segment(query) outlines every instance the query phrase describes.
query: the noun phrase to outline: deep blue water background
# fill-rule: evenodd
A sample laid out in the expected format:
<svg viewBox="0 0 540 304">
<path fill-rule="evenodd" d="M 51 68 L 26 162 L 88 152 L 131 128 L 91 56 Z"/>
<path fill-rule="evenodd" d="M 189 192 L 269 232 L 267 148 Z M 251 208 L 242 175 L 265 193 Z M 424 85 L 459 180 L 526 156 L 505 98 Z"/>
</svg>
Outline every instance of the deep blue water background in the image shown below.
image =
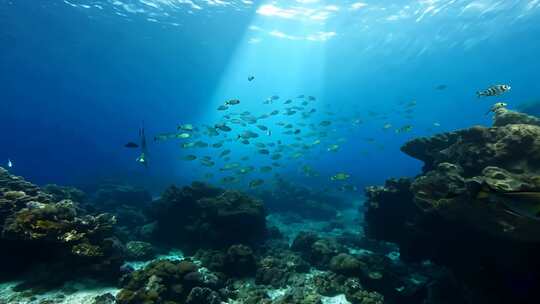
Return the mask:
<svg viewBox="0 0 540 304">
<path fill-rule="evenodd" d="M 182 25 L 172 26 L 157 22 L 149 22 L 143 13 L 125 18 L 107 12 L 108 5 L 98 11 L 69 5 L 62 1 L 0 1 L 0 160 L 3 167 L 9 157 L 14 163 L 13 172 L 37 183 L 92 184 L 108 177 L 143 185 L 157 191 L 170 183 L 187 183 L 201 175 L 190 165 L 179 160 L 180 150 L 175 143 L 150 144 L 151 165 L 148 171 L 134 163 L 138 153 L 123 148 L 124 143 L 137 138 L 137 131 L 143 120 L 150 137 L 159 132 L 174 131 L 179 122 L 211 122 L 215 117 L 215 106 L 224 100 L 240 96 L 246 110 L 258 109 L 265 97 L 276 94 L 285 98 L 303 94 L 313 95 L 339 113 L 396 110 L 400 101 L 416 100 L 418 104 L 411 133 L 397 134 L 380 130 L 384 122 L 362 115 L 365 122 L 348 140 L 339 154 L 326 154 L 311 163 L 326 177 L 338 171 L 349 172 L 358 186 L 382 183 L 387 177 L 416 175 L 422 165 L 400 152 L 399 148 L 407 139 L 479 124 L 488 125 L 491 119 L 483 114 L 496 99 L 477 101 L 475 92 L 492 84 L 505 83 L 512 85 L 512 91 L 502 99 L 512 107 L 540 97 L 540 38 L 540 7 L 529 9 L 525 17 L 518 1 L 508 9 L 461 15 L 450 12 L 417 22 L 408 20 L 391 23 L 370 23 L 367 30 L 359 31 L 353 20 L 334 18 L 324 25 L 338 34 L 325 42 L 299 41 L 267 37 L 260 43 L 248 44 L 253 24 L 284 30 L 292 26 L 290 21 L 269 21 L 256 12 L 263 3 L 258 1 L 242 10 L 208 8 L 194 14 L 171 12 Z M 385 150 L 374 149 L 362 141 L 362 137 L 375 137 Z M 387 121 L 397 126 L 410 123 L 396 116 Z M 293 167 L 288 172 L 292 178 L 307 183 L 311 182 L 297 175 Z M 257 77 L 253 85 L 245 80 L 250 73 Z M 449 85 L 446 90 L 438 91 L 433 88 L 441 84 Z M 397 1 L 380 1 L 379 4 L 395 5 Z M 486 1 L 459 1 L 464 5 Z M 432 128 L 434 122 L 440 123 L 442 127 Z M 358 153 L 369 149 L 369 156 Z M 395 33 L 390 41 L 388 33 Z"/>
</svg>

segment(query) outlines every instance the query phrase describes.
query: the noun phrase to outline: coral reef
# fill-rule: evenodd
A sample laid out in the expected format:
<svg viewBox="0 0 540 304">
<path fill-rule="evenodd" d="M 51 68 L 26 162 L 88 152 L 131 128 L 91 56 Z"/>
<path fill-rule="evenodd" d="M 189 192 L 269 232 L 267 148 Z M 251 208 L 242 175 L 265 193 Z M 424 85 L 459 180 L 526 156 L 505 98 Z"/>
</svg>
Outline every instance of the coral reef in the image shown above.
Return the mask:
<svg viewBox="0 0 540 304">
<path fill-rule="evenodd" d="M 139 241 L 131 241 L 126 244 L 126 258 L 133 260 L 149 260 L 154 257 L 156 253 L 154 247 L 150 243 Z"/>
<path fill-rule="evenodd" d="M 264 241 L 266 234 L 265 210 L 262 203 L 237 191 L 232 191 L 214 188 L 202 183 L 193 183 L 191 187 L 180 188 L 173 186 L 167 189 L 163 194 L 160 200 L 154 202 L 153 206 L 149 211 L 150 215 L 156 223 L 154 234 L 155 239 L 164 244 L 182 246 L 189 245 L 194 248 L 221 248 L 236 244 L 255 244 Z"/>
<path fill-rule="evenodd" d="M 206 281 L 204 276 L 200 274 L 199 269 L 195 264 L 186 260 L 180 261 L 159 260 L 151 263 L 143 269 L 135 271 L 123 278 L 121 283 L 122 289 L 118 294 L 116 298 L 118 304 L 161 303 L 220 303 L 221 299 L 218 293 L 209 288 L 216 287 L 215 283 Z"/>
<path fill-rule="evenodd" d="M 15 176 L 0 168 L 0 245 L 3 249 L 0 254 L 3 275 L 22 272 L 29 267 L 39 269 L 38 265 L 46 263 L 50 271 L 36 271 L 34 277 L 36 282 L 42 279 L 50 284 L 59 283 L 67 277 L 82 273 L 86 275 L 100 275 L 114 279 L 122 262 L 122 255 L 112 234 L 112 228 L 115 223 L 114 216 L 107 214 L 90 215 L 85 213 L 75 202 L 68 200 L 55 201 L 55 198 L 63 198 L 64 194 L 51 195 L 43 191 L 38 187 Z M 54 280 L 47 278 L 52 273 L 59 269 L 70 269 L 70 272 L 63 271 L 55 273 Z"/>
<path fill-rule="evenodd" d="M 540 263 L 526 258 L 540 253 L 540 214 L 534 213 L 540 206 L 540 127 L 537 118 L 500 108 L 494 114 L 494 127 L 475 127 L 425 138 L 412 139 L 401 148 L 403 152 L 424 162 L 423 173 L 414 179 L 389 180 L 384 187 L 370 187 L 366 189 L 368 207 L 365 230 L 370 237 L 398 243 L 403 259 L 410 261 L 430 260 L 449 267 L 465 285 L 466 303 L 535 303 L 540 282 Z M 513 282 L 521 282 L 519 288 Z M 496 294 L 490 290 L 499 290 Z"/>
</svg>

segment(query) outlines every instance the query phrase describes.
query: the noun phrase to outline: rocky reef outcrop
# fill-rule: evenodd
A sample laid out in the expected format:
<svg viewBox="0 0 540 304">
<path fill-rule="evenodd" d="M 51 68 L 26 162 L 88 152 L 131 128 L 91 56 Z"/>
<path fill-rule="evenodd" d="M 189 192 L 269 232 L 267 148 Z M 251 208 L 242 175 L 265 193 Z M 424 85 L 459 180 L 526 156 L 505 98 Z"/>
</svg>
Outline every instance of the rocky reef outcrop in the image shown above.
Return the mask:
<svg viewBox="0 0 540 304">
<path fill-rule="evenodd" d="M 432 260 L 451 269 L 467 291 L 466 303 L 537 303 L 540 284 L 540 263 L 529 257 L 540 254 L 540 167 L 540 124 L 537 118 L 504 109 L 495 111 L 493 128 L 477 126 L 467 129 L 411 140 L 402 147 L 403 152 L 424 162 L 423 173 L 413 179 L 389 180 L 384 187 L 370 187 L 366 189 L 368 209 L 366 215 L 366 232 L 371 237 L 398 243 L 403 259 L 410 261 Z"/>
<path fill-rule="evenodd" d="M 151 263 L 143 269 L 134 272 L 124 277 L 121 282 L 122 290 L 117 294 L 116 301 L 119 304 L 162 303 L 174 304 L 175 303 L 187 303 L 195 304 L 200 303 L 217 304 L 221 303 L 221 296 L 217 291 L 222 283 L 218 280 L 216 276 L 205 274 L 197 265 L 192 262 L 187 260 L 181 261 L 159 260 Z"/>
<path fill-rule="evenodd" d="M 56 283 L 60 284 L 65 278 L 75 276 L 79 274 L 92 275 L 114 279 L 119 272 L 120 266 L 123 261 L 122 252 L 113 236 L 112 231 L 115 220 L 114 216 L 105 213 L 92 215 L 79 208 L 77 203 L 59 194 L 51 194 L 17 176 L 12 175 L 0 167 L 0 249 L 0 262 L 3 275 L 7 277 L 14 274 L 19 274 L 30 268 L 34 267 L 33 279 L 52 285 Z M 46 271 L 37 271 L 36 269 L 49 269 Z M 41 268 L 40 265 L 47 265 Z"/>
<path fill-rule="evenodd" d="M 237 191 L 225 190 L 196 182 L 189 186 L 181 188 L 172 186 L 165 191 L 160 200 L 156 201 L 149 210 L 149 215 L 156 224 L 153 234 L 154 239 L 162 244 L 180 246 L 184 248 L 189 245 L 190 249 L 207 248 L 221 248 L 236 244 L 244 244 L 248 245 L 263 242 L 266 236 L 265 210 L 262 202 Z"/>
</svg>

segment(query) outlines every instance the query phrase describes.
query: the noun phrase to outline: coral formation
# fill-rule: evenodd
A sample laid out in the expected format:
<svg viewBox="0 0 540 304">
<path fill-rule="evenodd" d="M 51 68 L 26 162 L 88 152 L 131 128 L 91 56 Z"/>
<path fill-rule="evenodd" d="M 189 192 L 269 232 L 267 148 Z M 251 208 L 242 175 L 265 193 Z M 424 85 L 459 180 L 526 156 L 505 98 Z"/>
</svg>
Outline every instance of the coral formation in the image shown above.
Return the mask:
<svg viewBox="0 0 540 304">
<path fill-rule="evenodd" d="M 40 263 L 49 263 L 50 272 L 45 271 L 42 278 L 38 273 L 34 277 L 40 277 L 46 281 L 52 282 L 56 280 L 46 279 L 47 273 L 51 273 L 56 269 L 60 268 L 71 269 L 71 273 L 63 272 L 56 274 L 55 279 L 60 283 L 64 276 L 76 275 L 77 271 L 90 275 L 100 275 L 108 277 L 114 277 L 122 262 L 122 256 L 117 247 L 112 232 L 112 228 L 115 223 L 114 216 L 107 214 L 90 215 L 85 213 L 75 202 L 68 200 L 54 201 L 65 196 L 64 192 L 53 195 L 46 193 L 36 186 L 10 174 L 5 170 L 0 168 L 0 245 L 3 249 L 0 255 L 2 263 L 3 274 L 14 273 L 20 273 L 29 267 L 35 267 Z M 70 189 L 69 193 L 80 193 Z"/>
<path fill-rule="evenodd" d="M 401 148 L 403 152 L 424 162 L 423 174 L 413 179 L 389 180 L 384 187 L 370 187 L 366 189 L 368 209 L 366 216 L 366 232 L 370 237 L 399 243 L 402 258 L 409 261 L 419 261 L 429 259 L 449 267 L 466 286 L 467 303 L 491 302 L 496 303 L 534 303 L 536 286 L 540 286 L 540 264 L 524 257 L 540 254 L 540 215 L 534 212 L 540 204 L 540 129 L 537 118 L 500 108 L 495 113 L 493 127 L 475 127 L 425 138 L 412 139 Z M 510 282 L 524 280 L 528 281 L 518 289 Z M 495 289 L 500 291 L 496 296 L 489 291 Z"/>
<path fill-rule="evenodd" d="M 150 212 L 150 216 L 155 220 L 157 226 L 154 232 L 155 239 L 162 243 L 172 245 L 184 246 L 188 244 L 195 248 L 221 248 L 236 244 L 255 244 L 264 241 L 266 233 L 265 211 L 262 202 L 247 196 L 237 191 L 232 191 L 214 188 L 202 183 L 193 183 L 191 187 L 180 188 L 173 186 L 167 189 L 163 194 L 160 200 L 155 202 Z"/>
</svg>

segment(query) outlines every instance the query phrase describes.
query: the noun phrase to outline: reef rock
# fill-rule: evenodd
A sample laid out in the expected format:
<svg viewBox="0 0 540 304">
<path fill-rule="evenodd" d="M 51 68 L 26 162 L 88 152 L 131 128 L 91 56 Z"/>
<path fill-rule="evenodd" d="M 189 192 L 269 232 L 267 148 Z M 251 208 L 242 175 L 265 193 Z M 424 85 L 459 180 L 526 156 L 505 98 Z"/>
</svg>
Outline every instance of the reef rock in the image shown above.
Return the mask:
<svg viewBox="0 0 540 304">
<path fill-rule="evenodd" d="M 155 255 L 155 251 L 152 244 L 146 242 L 138 241 L 131 241 L 126 244 L 126 258 L 133 260 L 147 260 L 152 259 Z"/>
<path fill-rule="evenodd" d="M 540 251 L 540 213 L 534 210 L 540 210 L 540 128 L 537 118 L 504 109 L 495 112 L 494 127 L 475 127 L 425 138 L 412 139 L 402 147 L 402 151 L 424 162 L 423 173 L 412 180 L 388 181 L 385 187 L 370 187 L 366 189 L 367 197 L 366 231 L 370 237 L 399 243 L 402 259 L 411 261 L 432 260 L 453 270 L 459 278 L 468 284 L 468 301 L 472 303 L 486 302 L 501 303 L 535 303 L 534 291 L 540 284 L 540 263 L 523 257 L 539 255 Z M 525 276 L 528 283 L 519 291 L 508 282 L 518 281 Z M 490 295 L 489 290 L 498 290 L 497 296 Z"/>
<path fill-rule="evenodd" d="M 117 295 L 116 299 L 118 304 L 162 303 L 167 303 L 171 304 L 178 303 L 219 303 L 220 299 L 218 294 L 214 292 L 200 280 L 194 280 L 191 278 L 200 276 L 198 267 L 193 263 L 189 261 L 179 261 L 159 260 L 151 263 L 143 269 L 135 271 L 123 278 L 121 283 L 122 289 Z M 208 300 L 212 302 L 204 302 Z"/>
<path fill-rule="evenodd" d="M 212 248 L 221 248 L 235 244 L 254 244 L 264 241 L 266 234 L 266 223 L 263 203 L 237 191 L 227 191 L 200 183 L 194 183 L 191 187 L 180 188 L 173 186 L 166 190 L 159 201 L 155 202 L 153 207 L 149 209 L 150 215 L 155 221 L 157 225 L 154 234 L 155 238 L 159 241 L 170 245 Z"/>
<path fill-rule="evenodd" d="M 5 170 L 0 168 L 0 245 L 2 249 L 0 256 L 3 266 L 3 273 L 20 272 L 39 263 L 55 263 L 48 268 L 63 267 L 71 271 L 63 273 L 55 273 L 56 278 L 65 276 L 76 275 L 78 270 L 89 275 L 97 274 L 107 276 L 117 274 L 122 261 L 121 253 L 116 245 L 112 232 L 115 221 L 114 216 L 107 214 L 89 215 L 79 208 L 77 203 L 70 200 L 55 201 L 59 196 L 46 193 L 36 186 L 18 177 L 11 175 Z"/>
</svg>

